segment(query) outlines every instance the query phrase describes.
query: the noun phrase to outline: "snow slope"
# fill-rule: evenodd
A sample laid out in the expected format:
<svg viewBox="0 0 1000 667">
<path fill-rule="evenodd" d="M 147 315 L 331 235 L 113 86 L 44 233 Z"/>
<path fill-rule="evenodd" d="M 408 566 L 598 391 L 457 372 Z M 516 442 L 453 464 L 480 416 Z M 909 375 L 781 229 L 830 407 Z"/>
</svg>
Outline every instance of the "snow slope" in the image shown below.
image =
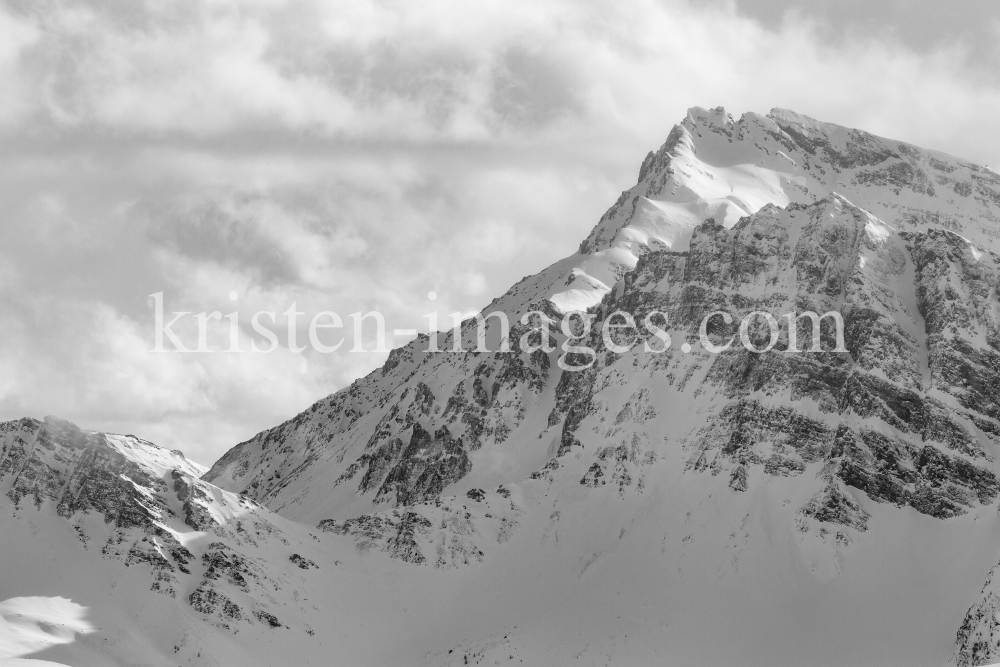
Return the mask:
<svg viewBox="0 0 1000 667">
<path fill-rule="evenodd" d="M 94 630 L 84 619 L 86 609 L 62 597 L 24 597 L 8 599 L 0 604 L 0 659 L 9 658 L 32 653 L 53 644 L 72 643 L 75 633 L 88 633 Z"/>
</svg>

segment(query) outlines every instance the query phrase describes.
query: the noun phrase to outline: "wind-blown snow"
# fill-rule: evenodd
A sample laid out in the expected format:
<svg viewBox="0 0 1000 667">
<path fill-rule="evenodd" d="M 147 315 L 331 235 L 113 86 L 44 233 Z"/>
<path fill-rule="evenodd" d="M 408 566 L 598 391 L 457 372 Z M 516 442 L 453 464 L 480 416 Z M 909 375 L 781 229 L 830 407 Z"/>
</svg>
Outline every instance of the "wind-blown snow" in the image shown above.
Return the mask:
<svg viewBox="0 0 1000 667">
<path fill-rule="evenodd" d="M 0 602 L 0 665 L 4 664 L 1 659 L 19 658 L 56 644 L 68 644 L 73 642 L 77 633 L 90 633 L 96 630 L 86 619 L 86 608 L 62 597 L 35 597 L 11 598 Z"/>
</svg>

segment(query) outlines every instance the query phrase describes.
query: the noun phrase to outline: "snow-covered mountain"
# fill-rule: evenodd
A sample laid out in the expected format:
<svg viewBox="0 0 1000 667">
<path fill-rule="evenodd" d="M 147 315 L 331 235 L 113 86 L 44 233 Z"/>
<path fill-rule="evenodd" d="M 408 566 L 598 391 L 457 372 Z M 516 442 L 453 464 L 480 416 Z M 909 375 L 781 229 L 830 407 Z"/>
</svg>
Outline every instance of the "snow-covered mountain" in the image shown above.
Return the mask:
<svg viewBox="0 0 1000 667">
<path fill-rule="evenodd" d="M 249 500 L 199 480 L 206 469 L 185 459 L 179 451 L 168 451 L 135 437 L 82 431 L 71 423 L 48 417 L 44 422 L 28 419 L 0 424 L 0 491 L 4 492 L 0 548 L 0 598 L 15 600 L 9 613 L 0 601 L 0 660 L 31 650 L 43 649 L 41 656 L 71 665 L 304 664 L 332 639 L 318 636 L 312 625 L 323 618 L 322 606 L 337 606 L 332 594 L 324 604 L 311 598 L 325 597 L 314 573 L 340 564 L 309 530 L 270 512 Z M 70 601 L 90 612 L 92 618 L 76 618 L 78 641 L 53 631 Z M 246 641 L 262 632 L 274 633 L 280 641 Z M 55 606 L 47 615 L 37 611 Z"/>
<path fill-rule="evenodd" d="M 4 577 L 33 583 L 3 590 L 27 596 L 48 571 L 64 577 L 44 590 L 99 611 L 107 628 L 39 654 L 49 659 L 115 657 L 146 647 L 148 664 L 527 664 L 844 665 L 984 664 L 1000 657 L 1000 591 L 993 575 L 1000 559 L 1000 479 L 1000 175 L 966 161 L 779 110 L 740 117 L 695 108 L 642 163 L 638 182 L 609 209 L 575 254 L 518 283 L 484 310 L 509 315 L 511 352 L 478 352 L 475 319 L 462 326 L 463 352 L 428 352 L 452 348 L 451 335 L 425 336 L 393 352 L 384 367 L 226 453 L 209 471 L 133 437 L 86 433 L 57 420 L 3 424 L 0 487 L 13 507 L 2 518 L 20 546 L 4 546 Z M 561 370 L 560 352 L 523 351 L 542 337 L 517 322 L 531 309 L 558 316 L 586 308 L 596 321 L 582 344 L 597 351 L 589 369 Z M 698 327 L 713 310 L 732 313 L 732 324 L 713 319 L 711 339 L 725 342 L 751 311 L 772 312 L 781 326 L 774 349 L 758 355 L 737 344 L 716 355 L 702 346 Z M 603 341 L 600 324 L 618 309 L 643 319 L 655 310 L 666 314 L 669 348 L 652 338 L 620 353 Z M 823 320 L 822 351 L 790 352 L 786 312 L 842 312 L 845 350 L 838 353 L 832 320 Z M 108 582 L 127 564 L 131 583 L 108 602 Z M 490 351 L 500 349 L 500 326 L 492 317 L 485 340 Z M 746 332 L 761 347 L 770 337 L 760 318 Z M 801 350 L 812 342 L 807 319 L 794 329 Z M 52 552 L 53 565 L 32 560 L 43 546 Z M 567 337 L 553 326 L 556 345 Z"/>
</svg>

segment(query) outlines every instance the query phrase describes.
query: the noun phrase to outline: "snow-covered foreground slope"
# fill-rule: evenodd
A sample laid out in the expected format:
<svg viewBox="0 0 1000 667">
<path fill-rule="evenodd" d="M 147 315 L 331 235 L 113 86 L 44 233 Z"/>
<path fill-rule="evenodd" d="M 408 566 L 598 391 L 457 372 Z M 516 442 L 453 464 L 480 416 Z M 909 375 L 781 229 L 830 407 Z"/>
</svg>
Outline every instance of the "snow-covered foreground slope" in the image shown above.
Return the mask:
<svg viewBox="0 0 1000 667">
<path fill-rule="evenodd" d="M 94 630 L 83 618 L 86 611 L 82 606 L 60 597 L 22 597 L 8 599 L 0 604 L 0 659 L 13 659 L 9 656 L 30 654 L 55 644 L 72 643 L 77 633 L 86 634 Z"/>
<path fill-rule="evenodd" d="M 99 509 L 64 518 L 48 499 L 3 511 L 2 600 L 64 598 L 80 608 L 76 639 L 28 655 L 69 665 L 448 665 L 514 663 L 558 665 L 739 664 L 801 665 L 803 656 L 815 657 L 806 664 L 944 664 L 954 637 L 951 621 L 963 613 L 973 592 L 965 572 L 988 571 L 998 544 L 996 532 L 979 528 L 995 519 L 995 509 L 982 507 L 949 522 L 861 499 L 872 538 L 839 549 L 815 531 L 788 531 L 813 489 L 806 476 L 752 486 L 746 493 L 734 494 L 726 477 L 683 474 L 686 456 L 678 449 L 649 464 L 647 478 L 663 476 L 640 492 L 609 485 L 592 489 L 578 484 L 588 461 L 571 456 L 547 475 L 467 497 L 416 504 L 405 511 L 433 519 L 431 530 L 414 529 L 415 541 L 429 560 L 420 564 L 393 557 L 378 544 L 359 550 L 352 536 L 314 530 L 245 504 L 226 519 L 233 497 L 203 503 L 221 525 L 200 532 L 184 524 L 182 510 L 167 491 L 152 489 L 175 513 L 159 522 L 192 551 L 187 576 L 168 552 L 162 555 L 175 566 L 174 596 L 163 591 L 160 567 L 150 560 L 124 560 L 100 547 L 105 538 L 134 552 L 148 533 L 106 524 Z M 475 544 L 479 551 L 466 562 L 437 562 L 436 530 L 452 543 Z M 237 612 L 199 608 L 194 603 L 207 582 L 239 608 Z M 273 614 L 278 627 L 254 612 Z M 223 493 L 204 483 L 201 488 L 211 495 Z M 298 553 L 304 570 L 288 559 Z"/>
<path fill-rule="evenodd" d="M 75 664 L 148 664 L 555 665 L 981 665 L 1000 655 L 1000 589 L 991 572 L 1000 559 L 1000 468 L 1000 176 L 964 161 L 781 111 L 732 119 L 722 110 L 692 110 L 573 255 L 514 286 L 484 311 L 504 310 L 512 323 L 534 308 L 558 318 L 566 309 L 589 308 L 596 324 L 580 344 L 597 351 L 590 369 L 564 372 L 553 353 L 523 351 L 525 326 L 512 327 L 509 353 L 475 352 L 475 320 L 463 327 L 464 353 L 429 353 L 427 336 L 393 352 L 384 367 L 232 450 L 204 474 L 178 455 L 130 437 L 86 434 L 58 421 L 7 423 L 0 470 L 5 536 L 0 598 L 61 596 L 87 608 L 93 631 L 35 656 Z M 774 314 L 781 326 L 774 350 L 756 355 L 737 344 L 718 355 L 702 347 L 697 331 L 706 314 L 720 310 L 733 314 L 732 325 L 717 317 L 708 331 L 718 345 L 736 333 L 741 317 L 755 310 Z M 601 323 L 619 308 L 641 320 L 652 311 L 666 312 L 671 345 L 614 352 L 600 336 Z M 837 351 L 831 319 L 823 320 L 822 351 L 791 352 L 785 312 L 842 312 L 845 351 Z M 812 329 L 804 319 L 795 330 L 800 350 L 811 347 Z M 759 317 L 747 332 L 759 346 L 769 338 Z M 486 343 L 498 350 L 500 326 L 491 318 Z"/>
</svg>

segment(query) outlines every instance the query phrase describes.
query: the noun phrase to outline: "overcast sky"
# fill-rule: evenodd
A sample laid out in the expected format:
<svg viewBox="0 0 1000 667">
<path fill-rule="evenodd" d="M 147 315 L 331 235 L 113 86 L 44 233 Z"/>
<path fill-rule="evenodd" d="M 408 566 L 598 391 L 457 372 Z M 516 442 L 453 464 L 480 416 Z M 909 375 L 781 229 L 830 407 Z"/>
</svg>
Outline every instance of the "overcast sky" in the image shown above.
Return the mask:
<svg viewBox="0 0 1000 667">
<path fill-rule="evenodd" d="M 733 115 L 779 107 L 947 152 L 984 164 L 1000 165 L 1000 4 L 994 0 L 923 2 L 897 0 L 637 2 L 340 2 L 107 0 L 69 3 L 9 0 L 0 4 L 0 420 L 53 414 L 89 429 L 134 433 L 209 465 L 229 447 L 284 420 L 380 364 L 385 354 L 248 353 L 154 354 L 150 293 L 163 292 L 167 311 L 239 310 L 241 326 L 258 310 L 282 312 L 294 302 L 307 313 L 380 309 L 392 328 L 420 328 L 423 313 L 478 310 L 519 279 L 574 251 L 618 193 L 633 184 L 645 152 L 658 147 L 689 106 L 725 106 Z"/>
</svg>

